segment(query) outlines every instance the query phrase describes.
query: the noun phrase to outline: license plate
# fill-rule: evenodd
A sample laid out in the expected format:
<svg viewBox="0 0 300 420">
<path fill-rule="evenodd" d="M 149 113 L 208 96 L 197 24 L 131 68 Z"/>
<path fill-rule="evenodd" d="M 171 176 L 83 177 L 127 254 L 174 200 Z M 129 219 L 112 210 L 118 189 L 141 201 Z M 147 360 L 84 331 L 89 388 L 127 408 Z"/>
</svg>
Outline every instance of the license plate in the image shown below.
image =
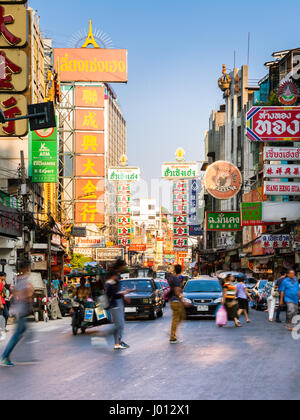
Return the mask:
<svg viewBox="0 0 300 420">
<path fill-rule="evenodd" d="M 200 312 L 207 312 L 209 311 L 209 307 L 208 306 L 200 305 L 197 307 L 197 311 Z"/>
<path fill-rule="evenodd" d="M 125 309 L 125 313 L 135 313 L 137 312 L 137 308 L 131 307 L 126 307 Z"/>
</svg>

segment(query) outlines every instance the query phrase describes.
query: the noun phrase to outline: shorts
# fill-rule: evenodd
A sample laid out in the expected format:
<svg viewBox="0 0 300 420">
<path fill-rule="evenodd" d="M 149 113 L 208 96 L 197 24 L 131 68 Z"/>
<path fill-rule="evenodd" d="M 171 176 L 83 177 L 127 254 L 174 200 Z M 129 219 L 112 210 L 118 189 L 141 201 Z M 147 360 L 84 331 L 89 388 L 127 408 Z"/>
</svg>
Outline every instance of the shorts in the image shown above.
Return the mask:
<svg viewBox="0 0 300 420">
<path fill-rule="evenodd" d="M 238 298 L 238 303 L 240 311 L 241 310 L 248 310 L 248 299 Z"/>
</svg>

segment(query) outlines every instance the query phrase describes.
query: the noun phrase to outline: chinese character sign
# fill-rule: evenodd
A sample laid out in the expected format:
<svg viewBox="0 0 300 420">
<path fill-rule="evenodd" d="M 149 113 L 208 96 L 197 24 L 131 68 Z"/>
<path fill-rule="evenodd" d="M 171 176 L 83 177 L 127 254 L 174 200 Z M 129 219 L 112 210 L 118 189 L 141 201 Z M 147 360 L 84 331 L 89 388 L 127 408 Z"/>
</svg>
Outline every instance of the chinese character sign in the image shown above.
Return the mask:
<svg viewBox="0 0 300 420">
<path fill-rule="evenodd" d="M 104 177 L 104 157 L 102 156 L 85 156 L 81 155 L 76 157 L 75 172 L 75 176 L 78 177 Z"/>
<path fill-rule="evenodd" d="M 173 231 L 173 246 L 175 252 L 183 252 L 188 250 L 188 194 L 189 190 L 188 185 L 188 181 L 173 181 L 173 216 L 174 220 Z"/>
<path fill-rule="evenodd" d="M 104 154 L 105 150 L 104 137 L 104 133 L 88 132 L 76 132 L 75 139 L 75 154 Z"/>
<path fill-rule="evenodd" d="M 104 202 L 90 201 L 92 202 L 80 202 L 75 202 L 75 222 L 81 224 L 104 224 Z"/>
<path fill-rule="evenodd" d="M 287 165 L 265 165 L 264 168 L 264 174 L 266 178 L 300 178 L 300 165 L 289 165 L 285 164 Z"/>
<path fill-rule="evenodd" d="M 104 108 L 104 98 L 105 94 L 104 91 L 104 87 L 95 87 L 91 85 L 87 86 L 77 86 L 75 92 L 75 106 L 77 107 L 100 108 Z"/>
<path fill-rule="evenodd" d="M 118 231 L 118 245 L 122 247 L 126 247 L 131 245 L 131 188 L 129 183 L 123 182 L 119 182 L 117 189 L 117 193 Z"/>
<path fill-rule="evenodd" d="M 87 110 L 80 109 L 76 109 L 75 114 L 76 118 L 75 128 L 76 130 L 93 131 L 104 131 L 104 112 L 103 110 L 93 109 L 85 109 Z"/>
</svg>

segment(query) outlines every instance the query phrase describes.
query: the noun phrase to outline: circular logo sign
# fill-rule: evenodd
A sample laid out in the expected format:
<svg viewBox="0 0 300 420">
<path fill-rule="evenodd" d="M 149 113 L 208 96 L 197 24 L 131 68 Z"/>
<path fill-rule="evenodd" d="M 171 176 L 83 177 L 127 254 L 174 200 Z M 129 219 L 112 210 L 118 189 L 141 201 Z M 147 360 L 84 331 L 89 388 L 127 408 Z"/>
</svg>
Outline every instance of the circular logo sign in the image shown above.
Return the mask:
<svg viewBox="0 0 300 420">
<path fill-rule="evenodd" d="M 281 103 L 285 105 L 292 105 L 296 103 L 298 98 L 298 89 L 295 83 L 291 81 L 287 81 L 280 86 L 278 93 L 278 98 Z"/>
<path fill-rule="evenodd" d="M 215 198 L 221 200 L 227 200 L 233 198 L 241 190 L 242 184 L 242 177 L 241 173 L 237 167 L 230 163 L 225 161 L 217 161 L 208 167 L 207 172 L 206 170 L 204 181 L 205 187 L 209 194 Z"/>
<path fill-rule="evenodd" d="M 40 138 L 44 138 L 45 139 L 51 137 L 55 130 L 55 128 L 48 128 L 50 129 L 46 129 L 36 130 L 35 132 Z"/>
</svg>

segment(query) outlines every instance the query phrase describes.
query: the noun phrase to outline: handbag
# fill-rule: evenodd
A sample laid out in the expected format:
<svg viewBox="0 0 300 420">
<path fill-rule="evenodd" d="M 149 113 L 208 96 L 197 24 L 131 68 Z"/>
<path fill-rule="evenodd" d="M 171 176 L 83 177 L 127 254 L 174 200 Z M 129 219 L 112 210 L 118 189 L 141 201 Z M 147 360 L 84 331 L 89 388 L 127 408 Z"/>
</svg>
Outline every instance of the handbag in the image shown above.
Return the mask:
<svg viewBox="0 0 300 420">
<path fill-rule="evenodd" d="M 218 311 L 216 315 L 216 325 L 220 326 L 224 326 L 226 325 L 228 321 L 227 312 L 224 306 L 222 305 Z"/>
</svg>

